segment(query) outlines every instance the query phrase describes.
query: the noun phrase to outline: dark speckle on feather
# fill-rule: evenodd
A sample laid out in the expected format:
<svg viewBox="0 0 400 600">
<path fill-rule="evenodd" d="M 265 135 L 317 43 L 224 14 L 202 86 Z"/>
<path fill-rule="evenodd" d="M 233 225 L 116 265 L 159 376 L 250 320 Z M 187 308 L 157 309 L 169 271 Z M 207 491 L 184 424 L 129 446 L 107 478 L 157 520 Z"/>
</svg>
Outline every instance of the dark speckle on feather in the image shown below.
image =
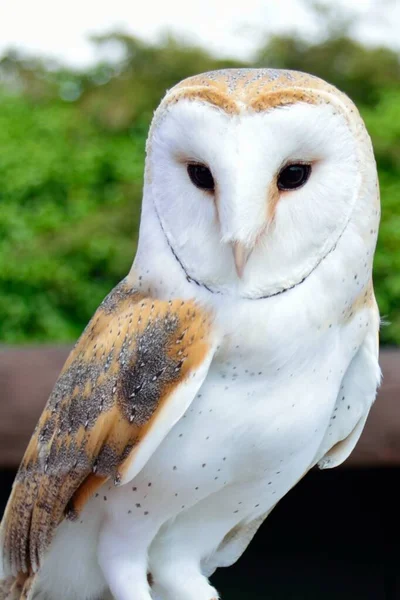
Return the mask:
<svg viewBox="0 0 400 600">
<path fill-rule="evenodd" d="M 174 342 L 173 335 L 177 330 L 179 325 L 179 318 L 175 315 L 168 315 L 163 318 L 157 318 L 151 324 L 146 326 L 143 332 L 137 335 L 136 342 L 136 352 L 134 356 L 128 353 L 121 358 L 121 392 L 118 396 L 118 402 L 122 412 L 129 421 L 134 413 L 134 420 L 139 426 L 145 424 L 153 414 L 159 403 L 163 390 L 168 383 L 172 382 L 178 378 L 182 361 L 171 359 L 168 353 L 169 346 Z M 145 370 L 140 366 L 143 362 L 146 366 Z"/>
</svg>

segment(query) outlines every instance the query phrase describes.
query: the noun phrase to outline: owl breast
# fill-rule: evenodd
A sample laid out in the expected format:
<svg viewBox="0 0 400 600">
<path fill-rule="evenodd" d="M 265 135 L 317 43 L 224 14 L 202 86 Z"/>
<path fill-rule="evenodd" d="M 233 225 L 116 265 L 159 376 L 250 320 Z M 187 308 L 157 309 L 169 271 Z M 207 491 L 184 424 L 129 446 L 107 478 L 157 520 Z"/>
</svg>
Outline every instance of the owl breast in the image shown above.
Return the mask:
<svg viewBox="0 0 400 600">
<path fill-rule="evenodd" d="M 117 510 L 130 511 L 142 515 L 165 513 L 161 520 L 172 517 L 202 500 L 232 486 L 247 488 L 250 481 L 260 482 L 264 490 L 260 503 L 265 510 L 288 490 L 309 467 L 325 433 L 336 399 L 341 377 L 339 368 L 333 373 L 333 363 L 328 361 L 329 369 L 320 364 L 296 374 L 278 370 L 274 378 L 260 370 L 252 369 L 248 363 L 231 357 L 212 366 L 206 381 L 183 418 L 177 423 L 140 473 L 130 484 L 110 491 L 118 506 Z M 250 496 L 248 510 L 255 504 Z M 160 506 L 160 493 L 164 502 Z"/>
</svg>

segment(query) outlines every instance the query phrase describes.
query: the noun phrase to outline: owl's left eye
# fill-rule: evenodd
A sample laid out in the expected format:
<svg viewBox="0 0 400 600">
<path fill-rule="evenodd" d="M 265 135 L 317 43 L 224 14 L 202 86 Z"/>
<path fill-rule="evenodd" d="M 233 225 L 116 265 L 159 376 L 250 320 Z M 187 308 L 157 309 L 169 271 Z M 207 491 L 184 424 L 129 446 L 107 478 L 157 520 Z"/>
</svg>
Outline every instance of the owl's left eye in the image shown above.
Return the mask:
<svg viewBox="0 0 400 600">
<path fill-rule="evenodd" d="M 204 190 L 209 191 L 214 191 L 215 186 L 213 177 L 211 172 L 209 168 L 204 165 L 200 164 L 190 163 L 187 167 L 187 171 L 190 178 L 193 184 L 197 187 Z"/>
<path fill-rule="evenodd" d="M 278 175 L 277 184 L 278 189 L 282 191 L 289 191 L 294 190 L 299 188 L 305 184 L 309 178 L 311 173 L 311 164 L 290 164 L 282 169 Z"/>
</svg>

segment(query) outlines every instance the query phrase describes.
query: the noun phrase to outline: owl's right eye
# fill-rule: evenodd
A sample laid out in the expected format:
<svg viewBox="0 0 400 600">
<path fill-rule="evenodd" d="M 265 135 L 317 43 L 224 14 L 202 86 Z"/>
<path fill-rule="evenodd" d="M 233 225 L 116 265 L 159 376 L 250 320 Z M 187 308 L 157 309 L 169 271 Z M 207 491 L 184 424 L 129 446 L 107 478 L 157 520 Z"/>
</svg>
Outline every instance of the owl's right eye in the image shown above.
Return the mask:
<svg viewBox="0 0 400 600">
<path fill-rule="evenodd" d="M 190 178 L 193 184 L 200 189 L 207 191 L 214 191 L 215 185 L 213 177 L 211 172 L 209 168 L 202 164 L 194 163 L 190 163 L 187 167 L 187 171 Z"/>
</svg>

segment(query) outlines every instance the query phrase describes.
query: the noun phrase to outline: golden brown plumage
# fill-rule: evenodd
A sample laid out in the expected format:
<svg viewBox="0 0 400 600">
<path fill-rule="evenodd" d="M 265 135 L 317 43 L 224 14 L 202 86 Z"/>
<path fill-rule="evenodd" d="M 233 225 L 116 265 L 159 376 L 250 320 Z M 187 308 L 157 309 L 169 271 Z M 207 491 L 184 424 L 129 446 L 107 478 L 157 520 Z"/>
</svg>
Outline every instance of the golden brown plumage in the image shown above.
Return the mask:
<svg viewBox="0 0 400 600">
<path fill-rule="evenodd" d="M 183 98 L 192 100 L 199 99 L 216 106 L 230 114 L 238 114 L 244 106 L 252 109 L 256 112 L 265 111 L 275 107 L 301 102 L 316 104 L 323 102 L 332 102 L 332 97 L 338 97 L 343 104 L 350 107 L 350 103 L 347 97 L 329 84 L 315 76 L 297 71 L 266 69 L 227 69 L 193 76 L 183 80 L 171 89 L 164 99 L 164 104 L 174 103 Z"/>
<path fill-rule="evenodd" d="M 145 297 L 124 280 L 111 293 L 100 306 L 69 357 L 52 392 L 22 461 L 3 520 L 1 533 L 4 547 L 4 560 L 14 576 L 36 572 L 60 522 L 65 517 L 74 519 L 90 496 L 110 477 L 117 486 L 122 481 L 142 439 L 162 414 L 162 409 L 175 389 L 201 364 L 209 349 L 210 320 L 208 315 L 192 302 L 155 300 Z"/>
</svg>

